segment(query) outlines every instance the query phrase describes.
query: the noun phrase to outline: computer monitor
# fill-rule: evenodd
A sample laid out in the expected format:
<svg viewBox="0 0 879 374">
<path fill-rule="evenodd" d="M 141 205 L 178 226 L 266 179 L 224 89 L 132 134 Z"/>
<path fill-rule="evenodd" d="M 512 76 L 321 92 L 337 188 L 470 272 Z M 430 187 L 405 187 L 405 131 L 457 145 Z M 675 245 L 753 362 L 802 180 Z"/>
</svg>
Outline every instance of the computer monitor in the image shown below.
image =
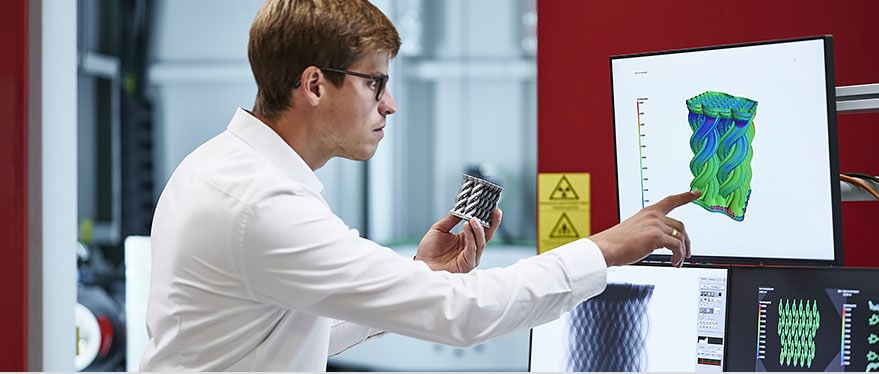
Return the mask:
<svg viewBox="0 0 879 374">
<path fill-rule="evenodd" d="M 842 264 L 842 252 L 832 40 L 827 36 L 616 56 L 610 57 L 619 212 L 621 221 L 665 196 L 699 188 L 703 195 L 696 201 L 674 210 L 671 216 L 684 222 L 691 238 L 694 262 L 729 263 Z M 668 261 L 668 250 L 657 250 L 648 260 Z"/>
<path fill-rule="evenodd" d="M 532 328 L 529 369 L 535 372 L 602 371 L 671 371 L 688 372 L 697 371 L 720 372 L 723 364 L 726 306 L 727 268 L 719 268 L 648 266 L 632 265 L 608 268 L 608 285 L 603 293 L 582 303 L 558 320 Z"/>
<path fill-rule="evenodd" d="M 879 269 L 835 268 L 731 268 L 729 281 L 726 371 L 879 371 Z"/>
</svg>

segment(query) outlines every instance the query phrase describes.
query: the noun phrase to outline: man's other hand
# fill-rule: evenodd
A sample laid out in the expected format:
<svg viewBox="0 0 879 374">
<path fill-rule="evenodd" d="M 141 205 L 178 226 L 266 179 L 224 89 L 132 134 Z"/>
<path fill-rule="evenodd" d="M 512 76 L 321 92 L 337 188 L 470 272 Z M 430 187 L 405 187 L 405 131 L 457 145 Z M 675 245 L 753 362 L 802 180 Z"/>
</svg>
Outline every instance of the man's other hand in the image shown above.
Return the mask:
<svg viewBox="0 0 879 374">
<path fill-rule="evenodd" d="M 450 214 L 434 224 L 420 241 L 415 259 L 425 262 L 432 270 L 444 270 L 455 273 L 467 273 L 478 265 L 485 246 L 491 239 L 501 223 L 502 213 L 497 207 L 493 212 L 491 227 L 485 230 L 475 217 L 464 223 L 462 231 L 456 234 L 450 232 L 462 219 Z"/>
</svg>

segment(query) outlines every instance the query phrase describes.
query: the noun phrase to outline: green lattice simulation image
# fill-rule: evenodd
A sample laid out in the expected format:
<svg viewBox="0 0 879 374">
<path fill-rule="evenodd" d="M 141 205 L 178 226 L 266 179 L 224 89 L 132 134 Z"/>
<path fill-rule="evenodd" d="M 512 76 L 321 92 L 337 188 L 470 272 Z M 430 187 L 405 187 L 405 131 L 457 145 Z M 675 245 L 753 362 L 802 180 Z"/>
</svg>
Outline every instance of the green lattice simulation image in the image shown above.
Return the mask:
<svg viewBox="0 0 879 374">
<path fill-rule="evenodd" d="M 751 162 L 753 151 L 751 144 L 755 133 L 754 118 L 756 114 L 757 101 L 742 97 L 733 96 L 722 92 L 707 91 L 685 101 L 689 112 L 688 120 L 692 133 L 689 144 L 694 155 L 689 165 L 693 178 L 690 187 L 702 191 L 701 196 L 694 203 L 710 211 L 722 213 L 737 221 L 743 221 L 751 192 L 750 183 L 752 175 Z"/>
<path fill-rule="evenodd" d="M 804 368 L 810 368 L 815 355 L 816 346 L 814 339 L 820 326 L 820 316 L 816 300 L 801 300 L 781 300 L 778 304 L 778 327 L 777 331 L 781 347 L 779 358 L 780 365 Z"/>
</svg>

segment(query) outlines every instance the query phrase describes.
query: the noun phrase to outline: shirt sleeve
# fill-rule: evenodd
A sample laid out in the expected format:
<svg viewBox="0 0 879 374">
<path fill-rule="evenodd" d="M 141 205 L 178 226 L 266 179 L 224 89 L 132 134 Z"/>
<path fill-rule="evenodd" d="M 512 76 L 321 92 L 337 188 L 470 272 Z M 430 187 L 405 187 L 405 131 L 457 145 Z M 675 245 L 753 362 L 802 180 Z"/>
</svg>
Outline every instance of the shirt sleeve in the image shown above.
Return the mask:
<svg viewBox="0 0 879 374">
<path fill-rule="evenodd" d="M 329 346 L 329 356 L 333 356 L 339 354 L 356 345 L 363 342 L 386 335 L 386 331 L 376 329 L 342 320 L 333 320 L 331 328 L 331 332 Z"/>
<path fill-rule="evenodd" d="M 400 256 L 392 250 L 360 237 L 331 212 L 321 198 L 304 193 L 275 193 L 255 202 L 244 219 L 241 254 L 248 289 L 254 299 L 318 315 L 352 322 L 377 329 L 450 345 L 468 346 L 521 329 L 553 320 L 585 299 L 603 292 L 606 282 L 606 265 L 598 248 L 589 239 L 581 239 L 540 255 L 536 255 L 504 268 L 479 269 L 463 274 L 433 271 L 424 263 Z"/>
</svg>

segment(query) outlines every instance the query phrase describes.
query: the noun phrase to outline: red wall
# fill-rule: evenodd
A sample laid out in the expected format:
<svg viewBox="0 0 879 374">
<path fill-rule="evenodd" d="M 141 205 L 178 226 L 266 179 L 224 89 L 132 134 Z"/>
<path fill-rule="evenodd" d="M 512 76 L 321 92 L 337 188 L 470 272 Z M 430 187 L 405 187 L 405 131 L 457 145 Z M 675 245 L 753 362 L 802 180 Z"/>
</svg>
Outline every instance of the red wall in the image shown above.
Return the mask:
<svg viewBox="0 0 879 374">
<path fill-rule="evenodd" d="M 0 261 L 0 319 L 3 323 L 3 333 L 0 339 L 0 371 L 23 371 L 27 369 L 27 222 L 27 166 L 28 82 L 27 78 L 28 64 L 27 0 L 5 0 L 0 7 L 0 50 L 3 54 L 0 58 L 0 207 L 4 207 L 0 219 L 0 249 L 2 253 Z"/>
<path fill-rule="evenodd" d="M 591 220 L 593 233 L 606 229 L 617 222 L 609 61 L 611 55 L 826 34 L 833 34 L 836 86 L 872 83 L 879 83 L 879 30 L 875 25 L 879 2 L 874 0 L 820 1 L 779 1 L 745 0 L 735 2 L 614 0 L 538 0 L 538 172 L 590 172 L 592 177 Z M 876 141 L 879 137 L 879 113 L 864 114 L 843 114 L 838 117 L 841 171 L 879 174 L 879 159 L 876 155 Z M 846 202 L 842 203 L 845 256 L 845 264 L 851 266 L 879 266 L 879 247 L 874 242 L 879 223 L 879 202 Z"/>
</svg>

